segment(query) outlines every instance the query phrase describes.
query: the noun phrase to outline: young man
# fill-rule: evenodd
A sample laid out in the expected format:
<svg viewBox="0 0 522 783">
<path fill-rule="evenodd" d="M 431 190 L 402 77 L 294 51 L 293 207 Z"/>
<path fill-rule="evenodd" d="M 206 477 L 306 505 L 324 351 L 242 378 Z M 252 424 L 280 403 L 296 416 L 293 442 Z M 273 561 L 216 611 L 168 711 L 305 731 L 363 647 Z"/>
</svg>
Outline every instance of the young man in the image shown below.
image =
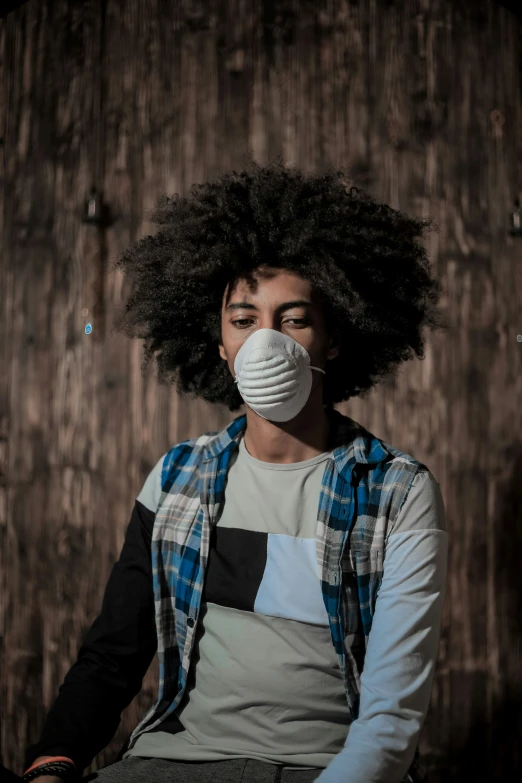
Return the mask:
<svg viewBox="0 0 522 783">
<path fill-rule="evenodd" d="M 424 249 L 413 240 L 429 222 L 415 220 L 341 186 L 332 172 L 312 178 L 279 165 L 253 168 L 192 190 L 188 200 L 162 199 L 154 216 L 163 229 L 127 250 L 118 263 L 137 285 L 117 326 L 130 336 L 146 335 L 146 361 L 156 352 L 162 383 L 175 376 L 178 391 L 247 411 L 222 431 L 182 441 L 161 457 L 138 494 L 119 560 L 107 584 L 101 613 L 91 628 L 49 714 L 40 741 L 27 750 L 27 767 L 58 756 L 80 773 L 109 742 L 119 725 L 121 712 L 138 692 L 154 654 L 159 652 L 160 678 L 158 700 L 132 733 L 120 760 L 90 777 L 103 783 L 150 780 L 311 783 L 415 783 L 428 780 L 418 756 L 418 742 L 428 709 L 438 649 L 449 545 L 439 484 L 424 464 L 381 441 L 332 405 L 368 391 L 398 368 L 411 351 L 422 357 L 422 325 L 440 326 L 435 308 L 440 287 L 430 274 Z"/>
</svg>

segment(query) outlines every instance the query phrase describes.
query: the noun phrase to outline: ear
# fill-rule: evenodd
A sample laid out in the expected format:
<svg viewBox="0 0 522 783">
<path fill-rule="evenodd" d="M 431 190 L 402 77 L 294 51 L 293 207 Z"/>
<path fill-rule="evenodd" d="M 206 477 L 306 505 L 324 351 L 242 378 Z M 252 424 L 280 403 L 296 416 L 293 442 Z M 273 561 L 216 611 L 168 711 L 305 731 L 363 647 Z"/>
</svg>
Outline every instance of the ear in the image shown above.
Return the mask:
<svg viewBox="0 0 522 783">
<path fill-rule="evenodd" d="M 219 344 L 219 354 L 222 359 L 226 361 L 227 361 L 227 355 L 226 357 L 224 346 L 221 344 Z"/>
<path fill-rule="evenodd" d="M 340 335 L 337 329 L 331 337 L 330 337 L 328 353 L 326 358 L 329 360 L 336 358 L 340 352 Z"/>
</svg>

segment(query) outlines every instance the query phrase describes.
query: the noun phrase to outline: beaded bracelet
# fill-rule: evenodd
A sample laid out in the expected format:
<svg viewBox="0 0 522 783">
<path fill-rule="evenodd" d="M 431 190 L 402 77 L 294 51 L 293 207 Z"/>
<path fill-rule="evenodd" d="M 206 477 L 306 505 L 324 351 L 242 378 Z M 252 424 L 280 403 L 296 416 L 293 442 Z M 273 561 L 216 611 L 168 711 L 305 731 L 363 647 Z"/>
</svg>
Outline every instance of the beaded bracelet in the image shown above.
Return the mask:
<svg viewBox="0 0 522 783">
<path fill-rule="evenodd" d="M 60 778 L 67 783 L 74 783 L 80 779 L 73 761 L 57 760 L 49 760 L 51 761 L 43 762 L 34 768 L 30 768 L 20 779 L 26 783 L 43 775 L 54 775 Z"/>
<path fill-rule="evenodd" d="M 72 764 L 76 769 L 76 766 L 72 759 L 63 755 L 56 755 L 54 756 L 45 756 L 39 761 L 37 760 L 25 770 L 24 775 L 33 770 L 40 767 L 44 763 L 46 764 L 54 762 L 67 762 Z"/>
</svg>

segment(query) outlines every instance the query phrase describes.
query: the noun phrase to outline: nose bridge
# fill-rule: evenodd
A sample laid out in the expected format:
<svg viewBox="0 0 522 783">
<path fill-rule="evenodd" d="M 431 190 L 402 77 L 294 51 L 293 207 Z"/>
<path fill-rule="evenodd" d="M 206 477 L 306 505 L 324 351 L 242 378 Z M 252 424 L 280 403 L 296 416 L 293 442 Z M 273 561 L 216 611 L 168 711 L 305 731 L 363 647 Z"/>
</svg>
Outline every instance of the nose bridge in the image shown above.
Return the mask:
<svg viewBox="0 0 522 783">
<path fill-rule="evenodd" d="M 264 312 L 260 314 L 259 323 L 259 328 L 269 328 L 277 331 L 281 331 L 281 316 L 279 316 L 275 313 L 269 312 Z"/>
</svg>

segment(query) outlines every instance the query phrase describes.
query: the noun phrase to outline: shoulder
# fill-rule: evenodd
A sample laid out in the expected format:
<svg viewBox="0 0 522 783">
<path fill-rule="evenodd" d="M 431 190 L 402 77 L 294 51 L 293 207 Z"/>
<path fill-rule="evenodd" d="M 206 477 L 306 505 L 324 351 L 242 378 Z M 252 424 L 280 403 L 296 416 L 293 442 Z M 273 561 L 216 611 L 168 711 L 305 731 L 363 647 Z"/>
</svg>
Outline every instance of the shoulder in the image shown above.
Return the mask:
<svg viewBox="0 0 522 783">
<path fill-rule="evenodd" d="M 139 494 L 136 499 L 147 508 L 155 513 L 159 504 L 162 492 L 171 490 L 175 483 L 181 486 L 195 473 L 206 445 L 218 433 L 208 432 L 199 436 L 176 443 L 160 457 L 152 469 L 148 474 Z"/>
<path fill-rule="evenodd" d="M 385 509 L 388 519 L 387 536 L 397 533 L 409 532 L 415 530 L 438 530 L 447 532 L 447 528 L 444 503 L 439 483 L 428 467 L 410 454 L 404 452 L 377 438 L 380 445 L 391 458 L 375 466 L 372 472 L 371 484 L 378 489 L 381 508 Z"/>
<path fill-rule="evenodd" d="M 438 530 L 447 532 L 447 526 L 444 503 L 439 483 L 431 472 L 423 465 L 416 470 L 410 482 L 397 515 L 388 530 L 388 535 L 416 530 Z"/>
</svg>

